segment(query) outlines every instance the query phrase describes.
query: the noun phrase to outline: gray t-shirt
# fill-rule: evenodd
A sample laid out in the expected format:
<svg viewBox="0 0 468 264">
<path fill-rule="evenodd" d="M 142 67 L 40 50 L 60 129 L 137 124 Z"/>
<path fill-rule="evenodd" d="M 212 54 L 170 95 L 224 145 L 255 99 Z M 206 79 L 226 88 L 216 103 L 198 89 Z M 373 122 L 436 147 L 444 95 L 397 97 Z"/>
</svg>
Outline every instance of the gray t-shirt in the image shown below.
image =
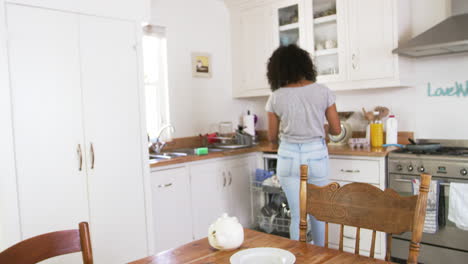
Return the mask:
<svg viewBox="0 0 468 264">
<path fill-rule="evenodd" d="M 306 143 L 325 137 L 324 133 L 325 113 L 326 109 L 335 103 L 335 96 L 328 87 L 316 83 L 301 87 L 287 88 L 281 88 L 273 92 L 270 96 L 265 107 L 266 111 L 275 113 L 280 118 L 280 139 L 292 143 Z"/>
</svg>

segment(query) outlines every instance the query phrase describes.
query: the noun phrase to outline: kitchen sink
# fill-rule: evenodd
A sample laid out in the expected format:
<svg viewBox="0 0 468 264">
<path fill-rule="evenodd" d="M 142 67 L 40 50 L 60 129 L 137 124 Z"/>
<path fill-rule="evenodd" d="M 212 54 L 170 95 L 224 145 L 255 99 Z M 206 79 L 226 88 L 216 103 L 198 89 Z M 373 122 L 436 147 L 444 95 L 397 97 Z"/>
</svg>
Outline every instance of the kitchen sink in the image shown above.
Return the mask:
<svg viewBox="0 0 468 264">
<path fill-rule="evenodd" d="M 187 153 L 181 152 L 163 152 L 165 153 L 155 154 L 150 154 L 150 159 L 156 159 L 165 160 L 177 157 L 183 157 L 188 155 Z"/>
<path fill-rule="evenodd" d="M 183 153 L 187 155 L 195 155 L 195 151 L 194 148 L 182 148 L 178 149 L 173 149 L 172 152 L 167 152 L 170 153 Z M 219 152 L 224 151 L 224 149 L 216 148 L 208 148 L 208 153 Z"/>
<path fill-rule="evenodd" d="M 237 145 L 239 144 L 225 145 L 220 144 L 215 146 L 220 149 L 237 149 L 250 147 L 250 145 Z"/>
<path fill-rule="evenodd" d="M 194 148 L 181 148 L 179 149 L 172 149 L 172 150 L 157 154 L 150 154 L 150 162 L 157 162 L 166 160 L 170 160 L 174 158 L 195 155 L 195 151 Z M 213 153 L 225 151 L 228 149 L 218 148 L 213 148 L 209 147 L 208 149 L 208 153 Z"/>
</svg>

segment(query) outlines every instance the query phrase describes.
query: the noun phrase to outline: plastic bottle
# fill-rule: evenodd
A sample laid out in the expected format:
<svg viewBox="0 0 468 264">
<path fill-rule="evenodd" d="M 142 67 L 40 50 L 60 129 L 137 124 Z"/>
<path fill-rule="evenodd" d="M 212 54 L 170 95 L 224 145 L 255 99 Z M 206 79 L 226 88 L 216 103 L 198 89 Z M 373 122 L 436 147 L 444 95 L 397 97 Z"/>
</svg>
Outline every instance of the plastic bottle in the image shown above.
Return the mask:
<svg viewBox="0 0 468 264">
<path fill-rule="evenodd" d="M 383 143 L 383 125 L 381 120 L 380 119 L 376 119 L 371 125 L 370 123 L 371 137 L 371 146 L 374 147 L 382 147 Z M 373 112 L 375 113 L 373 114 L 377 116 L 379 112 Z"/>
<path fill-rule="evenodd" d="M 397 144 L 398 125 L 397 120 L 394 115 L 390 115 L 386 122 L 386 144 Z"/>
<path fill-rule="evenodd" d="M 252 136 L 255 136 L 255 126 L 254 115 L 251 114 L 250 111 L 247 111 L 247 115 L 244 115 L 243 118 L 244 132 Z"/>
</svg>

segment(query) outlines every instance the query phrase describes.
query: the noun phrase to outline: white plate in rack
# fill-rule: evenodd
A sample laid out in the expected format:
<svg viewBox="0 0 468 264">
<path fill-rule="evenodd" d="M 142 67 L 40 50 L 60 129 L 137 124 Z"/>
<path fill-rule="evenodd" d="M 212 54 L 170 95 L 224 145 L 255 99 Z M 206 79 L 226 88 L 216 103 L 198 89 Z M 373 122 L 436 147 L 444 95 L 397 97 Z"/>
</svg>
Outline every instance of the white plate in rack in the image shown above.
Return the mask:
<svg viewBox="0 0 468 264">
<path fill-rule="evenodd" d="M 232 255 L 230 259 L 230 264 L 294 264 L 296 259 L 294 255 L 289 251 L 277 248 L 265 247 L 261 247 L 257 248 L 252 248 L 240 251 Z"/>
</svg>

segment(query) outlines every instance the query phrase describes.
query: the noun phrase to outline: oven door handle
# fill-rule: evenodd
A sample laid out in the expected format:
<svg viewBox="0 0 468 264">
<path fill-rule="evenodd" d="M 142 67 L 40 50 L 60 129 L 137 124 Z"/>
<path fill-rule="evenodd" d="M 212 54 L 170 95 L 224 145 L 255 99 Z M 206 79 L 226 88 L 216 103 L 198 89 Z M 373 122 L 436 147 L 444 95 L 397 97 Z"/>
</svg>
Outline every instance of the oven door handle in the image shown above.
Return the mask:
<svg viewBox="0 0 468 264">
<path fill-rule="evenodd" d="M 400 182 L 410 183 L 412 182 L 411 180 L 401 179 L 395 179 L 395 181 Z M 439 182 L 440 186 L 446 186 L 450 187 L 450 183 L 441 182 L 440 184 Z"/>
<path fill-rule="evenodd" d="M 395 179 L 395 181 L 400 182 L 411 183 L 412 181 L 411 180 L 401 179 Z"/>
</svg>

